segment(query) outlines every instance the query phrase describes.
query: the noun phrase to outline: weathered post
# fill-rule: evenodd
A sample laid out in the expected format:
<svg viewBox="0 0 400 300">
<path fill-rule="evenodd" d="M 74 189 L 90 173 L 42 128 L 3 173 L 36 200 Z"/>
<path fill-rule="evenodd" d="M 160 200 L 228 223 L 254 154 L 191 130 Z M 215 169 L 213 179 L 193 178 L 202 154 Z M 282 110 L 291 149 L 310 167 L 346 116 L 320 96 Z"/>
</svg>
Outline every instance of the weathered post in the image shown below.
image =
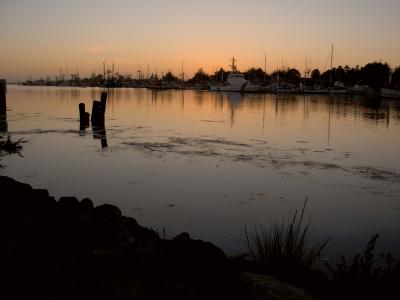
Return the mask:
<svg viewBox="0 0 400 300">
<path fill-rule="evenodd" d="M 80 103 L 79 106 L 80 121 L 81 127 L 85 127 L 89 126 L 89 120 L 90 114 L 85 111 L 85 105 L 84 103 Z"/>
<path fill-rule="evenodd" d="M 106 109 L 106 104 L 107 96 L 107 92 L 102 92 L 101 94 L 100 107 L 100 111 L 104 116 Z"/>
<path fill-rule="evenodd" d="M 6 80 L 4 79 L 0 79 L 0 114 L 1 116 L 5 116 L 6 114 L 6 109 L 7 111 L 6 104 Z"/>
<path fill-rule="evenodd" d="M 99 116 L 100 102 L 95 100 L 94 102 L 93 100 L 92 113 L 91 118 L 92 126 L 97 126 L 99 122 Z"/>
</svg>

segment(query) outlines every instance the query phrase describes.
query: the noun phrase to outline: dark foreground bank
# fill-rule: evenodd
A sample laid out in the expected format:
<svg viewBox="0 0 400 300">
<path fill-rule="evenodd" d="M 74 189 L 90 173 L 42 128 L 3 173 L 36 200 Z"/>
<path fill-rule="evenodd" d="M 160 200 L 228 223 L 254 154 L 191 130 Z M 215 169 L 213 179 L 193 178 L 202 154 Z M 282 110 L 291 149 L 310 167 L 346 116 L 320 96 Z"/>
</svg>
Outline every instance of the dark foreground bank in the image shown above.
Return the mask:
<svg viewBox="0 0 400 300">
<path fill-rule="evenodd" d="M 170 240 L 161 239 L 156 232 L 141 226 L 132 218 L 122 216 L 120 210 L 115 206 L 106 204 L 95 207 L 90 199 L 79 201 L 74 197 L 62 197 L 57 201 L 45 190 L 33 189 L 28 185 L 0 175 L 1 204 L 0 215 L 0 298 L 5 299 L 290 299 L 311 299 L 304 291 L 293 287 L 267 276 L 246 272 L 245 264 L 230 259 L 218 248 L 211 243 L 191 239 L 188 233 L 183 233 Z"/>
</svg>

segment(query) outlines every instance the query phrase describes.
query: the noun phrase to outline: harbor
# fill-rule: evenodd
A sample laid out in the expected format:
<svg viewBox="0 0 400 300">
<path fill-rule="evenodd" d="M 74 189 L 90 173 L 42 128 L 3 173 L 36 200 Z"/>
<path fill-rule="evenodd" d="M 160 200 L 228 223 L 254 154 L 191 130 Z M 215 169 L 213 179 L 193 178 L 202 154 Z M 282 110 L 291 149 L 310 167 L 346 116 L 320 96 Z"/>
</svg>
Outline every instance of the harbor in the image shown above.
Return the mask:
<svg viewBox="0 0 400 300">
<path fill-rule="evenodd" d="M 311 300 L 398 299 L 400 272 L 400 42 L 398 37 L 400 1 L 256 0 L 241 1 L 219 0 L 77 1 L 25 1 L 1 0 L 0 5 L 0 263 L 0 299 L 87 300 L 184 300 Z"/>
<path fill-rule="evenodd" d="M 122 75 L 114 72 L 114 63 L 111 69 L 106 69 L 105 62 L 103 75 L 92 73 L 91 77 L 80 78 L 78 74 L 65 75 L 60 69 L 60 74 L 52 80 L 49 76 L 45 79 L 29 80 L 19 83 L 26 86 L 58 86 L 81 87 L 126 88 L 176 89 L 222 91 L 246 93 L 327 94 L 367 95 L 372 97 L 393 98 L 400 98 L 400 66 L 393 70 L 385 63 L 372 62 L 361 68 L 350 68 L 349 66 L 332 68 L 322 73 L 317 69 L 312 70 L 308 65 L 304 70 L 304 76 L 301 76 L 300 71 L 294 68 L 284 67 L 269 74 L 261 68 L 252 68 L 242 73 L 238 69 L 236 65 L 236 59 L 232 58 L 230 71 L 226 71 L 222 68 L 211 75 L 207 74 L 200 68 L 192 78 L 185 80 L 183 68 L 180 77 L 175 75 L 170 71 L 160 75 L 148 72 L 147 77 L 139 70 L 136 78 L 129 74 Z"/>
</svg>

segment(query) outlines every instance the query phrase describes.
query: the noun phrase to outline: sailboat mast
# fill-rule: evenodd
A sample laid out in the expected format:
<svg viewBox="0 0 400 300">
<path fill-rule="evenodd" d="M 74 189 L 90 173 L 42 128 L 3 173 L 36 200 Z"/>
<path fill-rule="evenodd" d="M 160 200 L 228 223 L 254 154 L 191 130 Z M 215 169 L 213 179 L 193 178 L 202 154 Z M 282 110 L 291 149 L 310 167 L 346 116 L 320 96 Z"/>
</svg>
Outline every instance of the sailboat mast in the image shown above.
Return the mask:
<svg viewBox="0 0 400 300">
<path fill-rule="evenodd" d="M 181 72 L 182 76 L 182 81 L 184 81 L 184 63 L 185 62 L 181 61 L 181 70 L 182 74 Z"/>
<path fill-rule="evenodd" d="M 332 70 L 333 66 L 333 51 L 334 47 L 332 43 L 331 54 L 331 63 L 330 78 L 330 85 L 332 85 L 332 77 L 333 73 L 332 75 L 333 69 Z"/>
<path fill-rule="evenodd" d="M 264 83 L 265 85 L 266 75 L 266 57 L 267 55 L 265 51 L 264 64 Z"/>
</svg>

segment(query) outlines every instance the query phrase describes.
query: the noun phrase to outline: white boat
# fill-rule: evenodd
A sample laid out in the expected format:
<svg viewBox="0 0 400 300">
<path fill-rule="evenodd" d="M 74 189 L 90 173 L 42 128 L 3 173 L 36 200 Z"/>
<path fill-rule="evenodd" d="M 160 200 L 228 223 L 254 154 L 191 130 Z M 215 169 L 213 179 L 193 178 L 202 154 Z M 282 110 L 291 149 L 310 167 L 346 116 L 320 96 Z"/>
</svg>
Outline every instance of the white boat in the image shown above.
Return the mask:
<svg viewBox="0 0 400 300">
<path fill-rule="evenodd" d="M 352 87 L 347 88 L 347 92 L 348 94 L 357 95 L 362 95 L 367 93 L 370 89 L 367 85 L 359 85 L 357 84 Z"/>
<path fill-rule="evenodd" d="M 323 88 L 322 86 L 318 85 L 315 85 L 311 86 L 304 86 L 303 91 L 306 94 L 328 94 L 329 92 L 327 88 Z"/>
<path fill-rule="evenodd" d="M 346 94 L 347 91 L 343 83 L 339 82 L 335 82 L 333 87 L 328 87 L 328 90 L 329 94 Z"/>
<path fill-rule="evenodd" d="M 239 92 L 259 92 L 263 91 L 263 88 L 259 85 L 255 85 L 250 83 L 249 81 L 245 79 L 244 74 L 238 73 L 237 70 L 235 63 L 235 58 L 233 58 L 231 68 L 232 66 L 232 73 L 228 75 L 227 82 L 223 84 L 210 85 L 210 91 L 216 91 Z"/>
<path fill-rule="evenodd" d="M 398 90 L 390 89 L 386 88 L 382 88 L 380 89 L 381 97 L 386 98 L 400 98 L 400 91 Z"/>
<path fill-rule="evenodd" d="M 265 88 L 265 91 L 275 93 L 295 93 L 299 91 L 294 85 L 285 83 L 273 83 Z"/>
</svg>

